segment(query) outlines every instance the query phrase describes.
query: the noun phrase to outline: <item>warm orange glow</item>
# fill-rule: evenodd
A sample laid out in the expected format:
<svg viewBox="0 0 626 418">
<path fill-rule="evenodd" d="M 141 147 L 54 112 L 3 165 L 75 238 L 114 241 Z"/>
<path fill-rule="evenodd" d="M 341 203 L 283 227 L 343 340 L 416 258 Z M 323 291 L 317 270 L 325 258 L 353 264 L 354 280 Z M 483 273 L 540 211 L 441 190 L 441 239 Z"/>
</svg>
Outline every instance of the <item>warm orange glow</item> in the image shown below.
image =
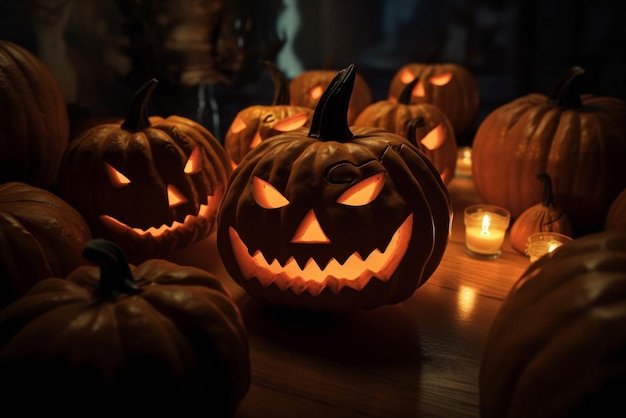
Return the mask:
<svg viewBox="0 0 626 418">
<path fill-rule="evenodd" d="M 312 90 L 309 92 L 311 98 L 315 100 L 319 99 L 322 95 L 324 91 L 324 87 L 318 85 L 310 89 Z"/>
<path fill-rule="evenodd" d="M 105 162 L 105 169 L 111 183 L 115 188 L 121 188 L 131 183 L 130 179 L 117 170 L 109 164 Z"/>
<path fill-rule="evenodd" d="M 342 194 L 337 201 L 338 203 L 349 206 L 360 206 L 368 204 L 376 198 L 384 185 L 384 173 L 382 172 L 361 181 L 352 187 L 351 187 Z"/>
<path fill-rule="evenodd" d="M 476 301 L 477 294 L 477 290 L 473 287 L 463 285 L 459 285 L 459 290 L 457 296 L 457 307 L 460 319 L 465 320 L 469 319 L 474 310 Z"/>
<path fill-rule="evenodd" d="M 256 132 L 250 143 L 250 149 L 254 148 L 259 145 L 262 141 L 262 140 L 261 136 L 259 132 Z"/>
<path fill-rule="evenodd" d="M 253 182 L 253 195 L 256 202 L 262 207 L 266 209 L 273 209 L 283 207 L 290 203 L 284 196 L 269 183 L 257 177 L 254 177 Z"/>
<path fill-rule="evenodd" d="M 423 82 L 420 80 L 419 80 L 414 87 L 412 91 L 412 95 L 418 97 L 423 97 L 426 95 Z"/>
<path fill-rule="evenodd" d="M 491 221 L 491 217 L 487 214 L 485 214 L 482 219 L 482 222 L 480 235 L 484 235 L 486 236 L 490 235 L 489 229 L 490 227 Z"/>
<path fill-rule="evenodd" d="M 319 266 L 313 259 L 309 259 L 302 268 L 292 257 L 283 266 L 276 260 L 267 261 L 261 251 L 257 251 L 251 256 L 246 245 L 232 225 L 229 229 L 231 244 L 235 257 L 245 279 L 256 278 L 262 286 L 267 287 L 273 283 L 282 291 L 289 289 L 298 295 L 307 292 L 316 297 L 324 288 L 330 288 L 336 295 L 344 286 L 357 290 L 362 290 L 373 277 L 384 282 L 389 280 L 402 260 L 408 248 L 412 233 L 413 223 L 413 217 L 411 213 L 396 231 L 383 252 L 378 249 L 373 250 L 365 259 L 361 254 L 354 253 L 342 264 L 333 259 L 325 266 Z"/>
<path fill-rule="evenodd" d="M 233 121 L 230 127 L 230 131 L 235 134 L 240 132 L 244 130 L 245 129 L 247 125 L 246 124 L 241 117 L 237 116 Z"/>
<path fill-rule="evenodd" d="M 408 84 L 412 82 L 415 78 L 415 75 L 407 68 L 403 68 L 405 69 L 402 69 L 399 75 L 399 77 L 400 81 L 404 84 Z"/>
<path fill-rule="evenodd" d="M 324 232 L 313 210 L 310 210 L 305 216 L 296 231 L 291 241 L 293 243 L 320 244 L 328 244 L 330 241 Z"/>
<path fill-rule="evenodd" d="M 196 146 L 193 150 L 185 166 L 184 171 L 187 174 L 194 174 L 200 172 L 202 165 L 202 155 L 199 147 Z"/>
<path fill-rule="evenodd" d="M 297 114 L 286 117 L 276 123 L 272 128 L 276 130 L 282 132 L 289 132 L 304 126 L 309 116 L 303 112 Z"/>
<path fill-rule="evenodd" d="M 432 151 L 440 148 L 443 144 L 445 139 L 443 130 L 443 126 L 440 124 L 425 135 L 420 141 L 427 149 Z"/>
<path fill-rule="evenodd" d="M 429 78 L 430 83 L 437 86 L 441 86 L 445 85 L 449 83 L 452 77 L 452 73 L 448 72 L 449 73 L 444 73 L 433 76 Z"/>
<path fill-rule="evenodd" d="M 183 194 L 175 187 L 172 185 L 168 185 L 167 189 L 168 195 L 169 208 L 170 207 L 175 207 L 186 202 L 187 200 Z"/>
</svg>

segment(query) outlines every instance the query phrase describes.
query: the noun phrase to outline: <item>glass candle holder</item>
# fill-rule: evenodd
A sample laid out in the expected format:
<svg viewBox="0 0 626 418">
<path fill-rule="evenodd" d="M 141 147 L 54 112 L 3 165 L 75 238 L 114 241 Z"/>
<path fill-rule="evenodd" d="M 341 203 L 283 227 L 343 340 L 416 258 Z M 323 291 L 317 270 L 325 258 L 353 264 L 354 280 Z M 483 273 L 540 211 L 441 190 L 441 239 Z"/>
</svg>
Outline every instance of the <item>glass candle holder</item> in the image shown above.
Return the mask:
<svg viewBox="0 0 626 418">
<path fill-rule="evenodd" d="M 457 177 L 468 178 L 472 178 L 472 166 L 471 151 L 471 147 L 464 146 L 458 148 L 457 161 L 456 166 L 455 173 Z"/>
<path fill-rule="evenodd" d="M 503 243 L 510 220 L 511 215 L 509 211 L 501 207 L 485 204 L 475 204 L 467 207 L 464 211 L 465 234 L 466 252 L 473 257 L 484 259 L 495 259 L 500 256 Z"/>
<path fill-rule="evenodd" d="M 544 255 L 569 242 L 574 241 L 571 237 L 555 232 L 536 232 L 529 236 L 526 246 L 526 253 L 530 258 L 531 263 L 533 263 Z"/>
</svg>

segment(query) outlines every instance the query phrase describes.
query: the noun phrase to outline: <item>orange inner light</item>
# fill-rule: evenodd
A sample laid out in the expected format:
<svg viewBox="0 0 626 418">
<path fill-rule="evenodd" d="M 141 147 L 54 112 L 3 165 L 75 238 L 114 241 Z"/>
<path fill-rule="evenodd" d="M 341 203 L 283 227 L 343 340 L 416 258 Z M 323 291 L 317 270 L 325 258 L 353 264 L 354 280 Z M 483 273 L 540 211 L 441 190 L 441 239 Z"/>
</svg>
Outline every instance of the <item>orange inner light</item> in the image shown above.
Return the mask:
<svg viewBox="0 0 626 418">
<path fill-rule="evenodd" d="M 441 124 L 440 124 L 425 135 L 420 141 L 428 150 L 435 150 L 441 147 L 444 141 L 443 128 Z"/>
<path fill-rule="evenodd" d="M 286 117 L 276 123 L 273 127 L 276 130 L 282 132 L 287 132 L 292 131 L 301 127 L 305 124 L 308 118 L 306 113 L 302 112 L 297 114 Z"/>
<path fill-rule="evenodd" d="M 168 185 L 167 189 L 168 195 L 169 207 L 175 207 L 186 202 L 187 200 L 184 196 L 177 188 L 172 185 Z"/>
<path fill-rule="evenodd" d="M 315 100 L 319 99 L 323 93 L 324 92 L 324 88 L 321 86 L 319 85 L 312 88 L 309 93 L 311 98 Z"/>
<path fill-rule="evenodd" d="M 104 164 L 107 175 L 112 185 L 116 188 L 121 188 L 131 183 L 130 179 L 109 164 L 105 162 Z"/>
<path fill-rule="evenodd" d="M 310 210 L 303 219 L 295 233 L 291 241 L 293 243 L 322 244 L 328 244 L 331 242 L 324 232 L 313 210 Z"/>
<path fill-rule="evenodd" d="M 433 76 L 429 78 L 429 80 L 432 84 L 437 86 L 441 86 L 445 85 L 449 83 L 452 77 L 452 73 L 447 72 L 449 73 L 444 73 Z"/>
</svg>

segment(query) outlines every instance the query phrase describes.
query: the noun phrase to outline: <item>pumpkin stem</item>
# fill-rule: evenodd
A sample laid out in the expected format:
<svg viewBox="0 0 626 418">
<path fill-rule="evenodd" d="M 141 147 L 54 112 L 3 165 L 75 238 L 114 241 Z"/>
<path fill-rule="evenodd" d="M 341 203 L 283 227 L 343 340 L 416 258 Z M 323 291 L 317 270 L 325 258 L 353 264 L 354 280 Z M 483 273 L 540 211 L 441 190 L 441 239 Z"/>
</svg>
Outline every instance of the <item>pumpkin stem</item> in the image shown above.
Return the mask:
<svg viewBox="0 0 626 418">
<path fill-rule="evenodd" d="M 308 136 L 314 138 L 324 141 L 333 140 L 341 142 L 346 142 L 353 138 L 353 134 L 349 128 L 347 119 L 349 104 L 355 80 L 355 64 L 351 64 L 339 72 L 333 79 L 320 98 L 314 112 L 312 119 L 311 126 Z"/>
<path fill-rule="evenodd" d="M 140 131 L 151 126 L 148 115 L 147 106 L 153 90 L 158 82 L 155 78 L 149 80 L 138 89 L 133 96 L 125 119 L 121 126 L 122 129 L 132 132 Z"/>
<path fill-rule="evenodd" d="M 136 285 L 136 281 L 133 277 L 128 263 L 123 251 L 117 244 L 105 239 L 91 239 L 87 243 L 83 252 L 83 256 L 86 260 L 90 261 L 99 266 L 100 270 L 100 280 L 95 292 L 104 299 L 115 299 L 120 294 L 137 294 L 141 292 L 141 288 Z"/>
<path fill-rule="evenodd" d="M 424 151 L 423 146 L 420 140 L 425 136 L 422 134 L 418 136 L 418 130 L 425 128 L 426 124 L 425 119 L 421 116 L 419 116 L 410 120 L 407 124 L 406 133 L 406 137 L 409 141 L 418 146 L 421 151 Z"/>
<path fill-rule="evenodd" d="M 399 95 L 397 103 L 400 104 L 405 105 L 409 105 L 411 101 L 412 92 L 415 86 L 419 81 L 419 79 L 417 76 L 414 80 L 404 86 L 400 95 Z"/>
<path fill-rule="evenodd" d="M 544 207 L 554 207 L 554 201 L 551 178 L 549 174 L 544 172 L 538 174 L 538 177 L 544 184 L 542 203 Z"/>
<path fill-rule="evenodd" d="M 262 60 L 261 63 L 267 68 L 270 75 L 272 79 L 274 87 L 274 96 L 272 105 L 275 106 L 290 105 L 290 94 L 287 79 L 282 71 L 273 63 L 269 61 Z"/>
<path fill-rule="evenodd" d="M 571 108 L 581 107 L 582 103 L 580 97 L 582 77 L 585 73 L 584 69 L 578 66 L 574 66 L 562 74 L 553 87 L 551 94 L 548 97 L 548 103 L 555 106 Z"/>
</svg>

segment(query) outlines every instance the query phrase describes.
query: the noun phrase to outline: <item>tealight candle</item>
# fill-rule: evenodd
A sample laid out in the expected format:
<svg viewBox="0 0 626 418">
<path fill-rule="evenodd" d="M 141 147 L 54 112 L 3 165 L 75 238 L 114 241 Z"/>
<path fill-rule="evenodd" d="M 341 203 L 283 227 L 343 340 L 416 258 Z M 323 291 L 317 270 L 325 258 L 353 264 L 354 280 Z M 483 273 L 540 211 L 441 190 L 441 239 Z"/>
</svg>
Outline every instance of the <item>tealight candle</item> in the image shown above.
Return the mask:
<svg viewBox="0 0 626 418">
<path fill-rule="evenodd" d="M 467 178 L 472 177 L 472 168 L 471 151 L 471 147 L 464 146 L 466 147 L 459 147 L 457 157 L 456 169 L 455 171 L 457 176 Z"/>
<path fill-rule="evenodd" d="M 510 212 L 503 208 L 494 205 L 476 204 L 466 208 L 464 212 L 466 252 L 474 257 L 486 259 L 494 259 L 500 256 L 506 232 L 510 222 Z"/>
<path fill-rule="evenodd" d="M 536 232 L 529 236 L 526 247 L 526 253 L 530 258 L 531 263 L 533 263 L 544 255 L 553 251 L 557 248 L 568 242 L 573 241 L 571 237 L 559 233 L 551 232 Z"/>
</svg>

